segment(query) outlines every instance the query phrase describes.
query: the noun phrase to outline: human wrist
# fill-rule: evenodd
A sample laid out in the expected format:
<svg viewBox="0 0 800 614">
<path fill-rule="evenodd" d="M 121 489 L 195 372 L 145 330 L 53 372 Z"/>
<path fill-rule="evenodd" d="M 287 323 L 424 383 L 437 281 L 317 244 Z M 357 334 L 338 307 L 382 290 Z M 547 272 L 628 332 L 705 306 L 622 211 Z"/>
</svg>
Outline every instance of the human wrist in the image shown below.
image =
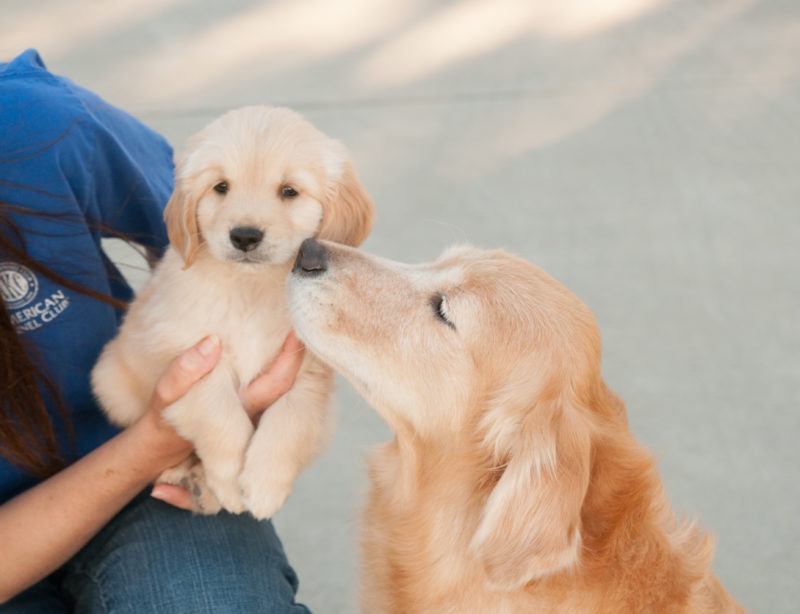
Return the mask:
<svg viewBox="0 0 800 614">
<path fill-rule="evenodd" d="M 157 416 L 152 412 L 147 412 L 140 420 L 130 427 L 131 434 L 137 439 L 137 444 L 145 457 L 152 466 L 156 476 L 164 470 L 177 464 L 187 457 L 192 451 L 191 443 L 180 437 L 175 431 L 172 426 L 165 422 L 161 415 Z"/>
</svg>

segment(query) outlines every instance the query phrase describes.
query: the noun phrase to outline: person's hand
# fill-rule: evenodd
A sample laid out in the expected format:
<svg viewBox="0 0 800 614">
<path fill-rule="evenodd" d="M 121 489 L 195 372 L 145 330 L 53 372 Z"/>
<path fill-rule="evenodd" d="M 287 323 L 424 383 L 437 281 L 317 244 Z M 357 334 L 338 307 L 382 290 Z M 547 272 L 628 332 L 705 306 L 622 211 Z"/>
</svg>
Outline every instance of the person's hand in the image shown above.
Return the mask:
<svg viewBox="0 0 800 614">
<path fill-rule="evenodd" d="M 174 466 L 189 456 L 193 448 L 191 443 L 181 437 L 163 417 L 164 409 L 184 396 L 196 382 L 211 371 L 217 363 L 221 355 L 221 343 L 216 336 L 208 336 L 173 360 L 156 384 L 146 412 L 134 427 L 144 431 L 144 440 L 149 448 L 149 453 L 161 459 L 164 469 Z M 191 501 L 187 491 L 179 487 L 159 483 L 150 494 L 176 506 L 190 509 Z"/>
<path fill-rule="evenodd" d="M 289 332 L 282 349 L 270 368 L 239 393 L 244 409 L 256 424 L 261 414 L 292 387 L 302 362 L 305 348 L 293 332 Z M 150 495 L 177 507 L 189 510 L 193 508 L 191 497 L 187 490 L 179 486 L 164 484 L 156 484 Z M 188 390 L 191 384 L 186 389 L 171 402 L 173 402 Z M 220 357 L 218 351 L 213 363 Z M 192 445 L 182 440 L 190 449 Z M 194 380 L 200 379 L 201 375 Z"/>
</svg>

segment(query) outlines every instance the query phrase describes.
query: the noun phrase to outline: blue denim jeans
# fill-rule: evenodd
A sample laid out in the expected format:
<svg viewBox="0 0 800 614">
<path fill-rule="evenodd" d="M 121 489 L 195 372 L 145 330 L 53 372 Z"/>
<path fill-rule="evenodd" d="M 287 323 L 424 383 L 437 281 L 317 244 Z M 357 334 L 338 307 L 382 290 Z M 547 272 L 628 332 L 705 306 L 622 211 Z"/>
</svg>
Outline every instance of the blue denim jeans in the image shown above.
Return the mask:
<svg viewBox="0 0 800 614">
<path fill-rule="evenodd" d="M 117 614 L 208 614 L 212 613 L 309 614 L 307 607 L 294 602 L 298 578 L 288 563 L 280 541 L 269 521 L 258 521 L 246 514 L 237 516 L 223 512 L 215 516 L 196 516 L 149 497 L 149 493 L 142 493 L 127 506 L 67 564 L 50 576 L 0 607 L 0 614 L 112 613 Z"/>
</svg>

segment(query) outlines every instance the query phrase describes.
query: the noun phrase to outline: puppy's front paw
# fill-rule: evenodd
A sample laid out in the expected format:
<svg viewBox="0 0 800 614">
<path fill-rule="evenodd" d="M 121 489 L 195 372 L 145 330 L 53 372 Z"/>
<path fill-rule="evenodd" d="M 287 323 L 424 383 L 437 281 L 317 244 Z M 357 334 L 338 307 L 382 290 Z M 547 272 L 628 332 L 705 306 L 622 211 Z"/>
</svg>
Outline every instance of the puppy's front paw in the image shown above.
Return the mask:
<svg viewBox="0 0 800 614">
<path fill-rule="evenodd" d="M 245 470 L 239 480 L 245 505 L 252 515 L 258 519 L 267 519 L 272 517 L 284 504 L 291 494 L 293 480 L 280 480 L 266 471 L 257 472 Z"/>
<path fill-rule="evenodd" d="M 218 501 L 221 507 L 232 513 L 237 514 L 244 512 L 246 508 L 242 499 L 242 492 L 236 479 L 221 479 L 206 472 L 206 482 L 209 488 Z"/>
</svg>

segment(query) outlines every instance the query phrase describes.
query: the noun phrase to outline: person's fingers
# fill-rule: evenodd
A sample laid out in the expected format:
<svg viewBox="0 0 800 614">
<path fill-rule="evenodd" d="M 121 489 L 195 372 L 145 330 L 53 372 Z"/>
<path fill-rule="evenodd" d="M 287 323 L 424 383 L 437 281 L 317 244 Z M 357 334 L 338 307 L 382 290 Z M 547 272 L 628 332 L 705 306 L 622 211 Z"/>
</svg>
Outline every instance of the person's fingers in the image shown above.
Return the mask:
<svg viewBox="0 0 800 614">
<path fill-rule="evenodd" d="M 151 492 L 152 497 L 163 501 L 173 506 L 187 510 L 193 510 L 192 500 L 188 490 L 179 486 L 161 483 L 154 486 Z"/>
<path fill-rule="evenodd" d="M 172 362 L 156 384 L 151 402 L 157 409 L 161 409 L 175 402 L 188 392 L 192 385 L 213 369 L 221 354 L 221 344 L 219 339 L 213 335 L 205 338 L 191 348 L 185 351 Z"/>
<path fill-rule="evenodd" d="M 270 368 L 254 380 L 240 395 L 245 408 L 252 417 L 267 408 L 290 389 L 293 385 L 303 360 L 304 352 L 304 346 L 292 330 L 287 337 L 281 351 Z"/>
</svg>

